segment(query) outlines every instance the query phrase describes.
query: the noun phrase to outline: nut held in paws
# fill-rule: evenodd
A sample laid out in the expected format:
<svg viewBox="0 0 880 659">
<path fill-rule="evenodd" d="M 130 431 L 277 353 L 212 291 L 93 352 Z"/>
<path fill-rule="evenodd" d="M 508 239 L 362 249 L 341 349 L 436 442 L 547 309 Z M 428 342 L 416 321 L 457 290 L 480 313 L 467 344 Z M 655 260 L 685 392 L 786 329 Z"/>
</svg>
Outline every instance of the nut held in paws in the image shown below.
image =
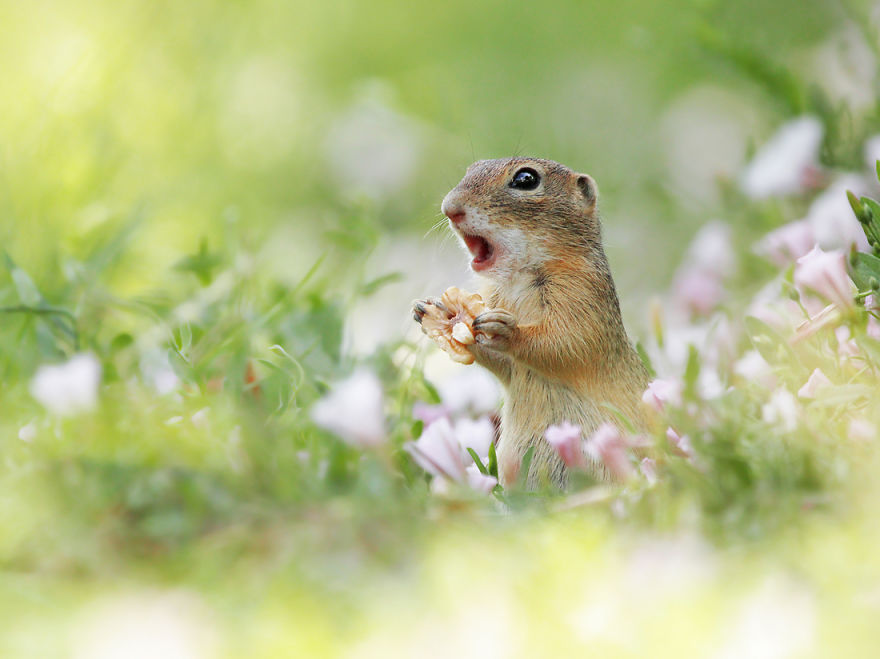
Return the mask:
<svg viewBox="0 0 880 659">
<path fill-rule="evenodd" d="M 474 336 L 471 330 L 465 322 L 457 322 L 452 329 L 452 336 L 455 340 L 464 345 L 472 345 L 475 341 Z"/>
</svg>

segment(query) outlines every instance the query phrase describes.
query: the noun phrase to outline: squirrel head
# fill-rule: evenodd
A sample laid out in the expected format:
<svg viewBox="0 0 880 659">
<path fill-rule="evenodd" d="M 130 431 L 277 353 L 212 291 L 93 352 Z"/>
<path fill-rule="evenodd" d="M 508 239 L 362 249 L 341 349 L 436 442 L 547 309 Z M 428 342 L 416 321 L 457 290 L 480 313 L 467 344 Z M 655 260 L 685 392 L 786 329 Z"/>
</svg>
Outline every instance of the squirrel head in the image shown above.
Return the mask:
<svg viewBox="0 0 880 659">
<path fill-rule="evenodd" d="M 530 158 L 510 158 L 479 161 L 471 165 L 458 185 L 446 195 L 441 206 L 442 212 L 449 217 L 450 224 L 472 255 L 471 267 L 474 271 L 496 279 L 504 279 L 522 270 L 537 267 L 551 260 L 584 258 L 597 250 L 601 251 L 601 233 L 597 210 L 598 191 L 594 180 L 589 175 L 577 173 L 554 161 Z"/>
</svg>

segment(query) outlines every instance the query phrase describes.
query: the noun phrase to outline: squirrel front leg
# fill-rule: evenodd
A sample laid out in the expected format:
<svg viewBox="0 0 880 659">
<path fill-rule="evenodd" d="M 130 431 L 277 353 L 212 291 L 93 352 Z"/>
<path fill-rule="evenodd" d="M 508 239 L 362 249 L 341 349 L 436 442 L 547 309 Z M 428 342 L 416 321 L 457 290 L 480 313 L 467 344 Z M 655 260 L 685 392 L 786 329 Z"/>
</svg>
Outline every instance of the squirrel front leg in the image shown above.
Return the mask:
<svg viewBox="0 0 880 659">
<path fill-rule="evenodd" d="M 580 360 L 570 344 L 570 337 L 561 329 L 557 332 L 553 330 L 558 325 L 549 320 L 542 323 L 519 325 L 511 313 L 502 309 L 492 309 L 477 316 L 473 323 L 477 343 L 488 352 L 508 356 L 550 377 L 558 378 L 571 369 L 578 367 Z"/>
<path fill-rule="evenodd" d="M 476 362 L 491 372 L 505 385 L 509 383 L 512 369 L 512 358 L 508 355 L 487 346 L 480 342 L 480 336 L 475 337 L 477 342 L 468 347 Z"/>
</svg>

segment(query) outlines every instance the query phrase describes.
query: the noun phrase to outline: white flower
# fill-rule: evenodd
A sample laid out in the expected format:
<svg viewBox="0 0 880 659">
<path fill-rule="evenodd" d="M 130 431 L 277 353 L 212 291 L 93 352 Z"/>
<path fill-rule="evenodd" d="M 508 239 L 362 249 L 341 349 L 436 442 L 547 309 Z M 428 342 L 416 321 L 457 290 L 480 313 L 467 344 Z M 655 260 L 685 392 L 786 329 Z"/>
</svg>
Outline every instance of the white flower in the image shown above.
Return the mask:
<svg viewBox="0 0 880 659">
<path fill-rule="evenodd" d="M 500 400 L 500 391 L 496 381 L 486 370 L 479 368 L 466 368 L 443 382 L 437 387 L 442 401 L 451 415 L 457 415 L 467 412 L 477 415 L 487 414 L 497 411 Z"/>
<path fill-rule="evenodd" d="M 762 417 L 764 421 L 770 424 L 782 426 L 781 427 L 785 432 L 793 432 L 797 427 L 800 414 L 800 408 L 794 396 L 787 390 L 782 387 L 773 392 L 769 401 L 762 406 Z"/>
<path fill-rule="evenodd" d="M 809 290 L 817 293 L 843 310 L 851 309 L 854 305 L 854 287 L 846 271 L 844 254 L 839 251 L 825 252 L 815 246 L 809 253 L 797 260 L 794 272 L 794 283 L 800 290 Z"/>
<path fill-rule="evenodd" d="M 378 446 L 386 441 L 383 393 L 380 381 L 373 373 L 366 370 L 359 370 L 345 380 L 334 385 L 327 395 L 315 403 L 311 411 L 312 420 L 319 426 L 337 435 L 347 443 L 354 446 L 363 447 Z"/>
<path fill-rule="evenodd" d="M 22 441 L 29 443 L 36 437 L 37 433 L 37 428 L 36 423 L 32 421 L 27 424 L 21 427 L 18 434 L 18 438 Z"/>
<path fill-rule="evenodd" d="M 157 348 L 143 351 L 139 364 L 140 369 L 144 377 L 160 395 L 173 392 L 179 388 L 180 380 L 173 370 L 165 351 Z"/>
<path fill-rule="evenodd" d="M 704 363 L 697 378 L 697 390 L 700 397 L 705 400 L 711 400 L 719 397 L 725 392 L 725 387 L 717 370 Z"/>
<path fill-rule="evenodd" d="M 732 274 L 736 267 L 736 255 L 733 248 L 732 230 L 730 225 L 720 220 L 713 220 L 702 226 L 693 238 L 688 250 L 685 260 L 688 264 L 705 273 L 709 273 L 721 277 L 726 277 Z"/>
<path fill-rule="evenodd" d="M 494 440 L 495 434 L 495 428 L 490 418 L 485 415 L 475 420 L 468 418 L 462 418 L 457 420 L 454 425 L 454 434 L 463 448 L 471 448 L 481 457 L 488 456 L 490 446 Z"/>
<path fill-rule="evenodd" d="M 866 236 L 847 199 L 846 191 L 851 190 L 858 195 L 866 193 L 868 189 L 863 176 L 850 174 L 843 176 L 830 185 L 812 202 L 806 217 L 818 245 L 824 249 L 840 248 L 848 250 L 853 243 L 862 251 L 866 251 L 869 247 Z"/>
<path fill-rule="evenodd" d="M 862 417 L 855 417 L 850 422 L 848 426 L 848 434 L 849 438 L 864 442 L 873 441 L 877 438 L 877 428 L 869 421 Z"/>
<path fill-rule="evenodd" d="M 770 140 L 760 148 L 753 159 L 744 170 L 741 177 L 741 187 L 745 194 L 754 199 L 760 199 L 797 193 L 808 187 L 819 168 L 818 155 L 824 131 L 822 124 L 818 118 L 811 116 L 804 116 L 785 123 Z"/>
<path fill-rule="evenodd" d="M 757 350 L 750 350 L 743 355 L 734 365 L 733 369 L 736 374 L 748 381 L 756 382 L 766 387 L 771 388 L 776 385 L 776 378 L 772 368 L 761 355 Z"/>
<path fill-rule="evenodd" d="M 586 464 L 582 445 L 581 428 L 568 422 L 564 422 L 560 424 L 548 427 L 544 434 L 545 439 L 557 452 L 567 466 L 571 468 L 584 468 Z"/>
<path fill-rule="evenodd" d="M 779 267 L 785 266 L 809 252 L 816 242 L 811 224 L 808 220 L 799 220 L 784 225 L 770 232 L 754 245 L 754 252 L 766 257 Z"/>
<path fill-rule="evenodd" d="M 833 384 L 818 367 L 816 368 L 809 377 L 807 381 L 798 392 L 798 397 L 804 399 L 814 399 L 822 389 L 833 386 Z"/>
<path fill-rule="evenodd" d="M 66 416 L 93 409 L 97 403 L 99 386 L 101 378 L 101 365 L 92 353 L 83 353 L 74 356 L 66 363 L 58 365 L 45 365 L 40 367 L 31 382 L 30 391 L 33 396 L 52 413 L 61 416 Z"/>
<path fill-rule="evenodd" d="M 649 384 L 642 397 L 642 401 L 649 406 L 659 412 L 662 412 L 666 404 L 670 404 L 676 407 L 680 406 L 682 402 L 683 383 L 677 379 L 671 378 L 665 379 L 659 378 L 654 380 Z"/>
</svg>

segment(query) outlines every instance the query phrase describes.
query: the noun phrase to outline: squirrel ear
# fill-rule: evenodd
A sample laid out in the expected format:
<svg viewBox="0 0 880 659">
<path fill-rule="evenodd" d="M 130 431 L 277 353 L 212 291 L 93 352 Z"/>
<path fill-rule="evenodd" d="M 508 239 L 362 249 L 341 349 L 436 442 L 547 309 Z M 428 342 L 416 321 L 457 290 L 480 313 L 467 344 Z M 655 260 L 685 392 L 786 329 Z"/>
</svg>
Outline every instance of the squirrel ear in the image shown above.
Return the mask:
<svg viewBox="0 0 880 659">
<path fill-rule="evenodd" d="M 594 207 L 598 199 L 598 189 L 596 183 L 589 175 L 583 174 L 578 174 L 576 180 L 578 188 L 583 195 L 586 202 L 589 207 Z"/>
</svg>

